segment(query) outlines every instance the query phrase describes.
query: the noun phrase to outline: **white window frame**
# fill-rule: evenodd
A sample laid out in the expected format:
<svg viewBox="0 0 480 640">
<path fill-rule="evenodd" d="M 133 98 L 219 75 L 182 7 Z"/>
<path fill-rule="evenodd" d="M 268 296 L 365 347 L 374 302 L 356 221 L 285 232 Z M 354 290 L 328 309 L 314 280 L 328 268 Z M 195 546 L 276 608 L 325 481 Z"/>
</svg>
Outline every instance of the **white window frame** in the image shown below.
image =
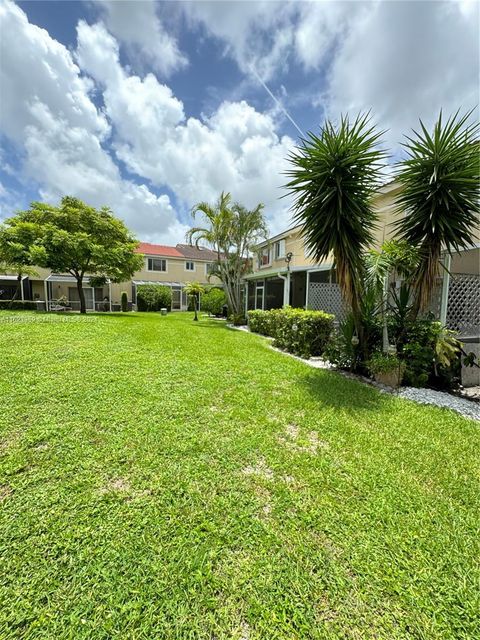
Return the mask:
<svg viewBox="0 0 480 640">
<path fill-rule="evenodd" d="M 184 268 L 185 272 L 192 273 L 194 273 L 196 270 L 196 265 L 194 260 L 186 260 L 184 264 Z M 193 265 L 193 269 L 189 269 L 187 268 L 187 264 L 191 264 Z"/>
<path fill-rule="evenodd" d="M 258 263 L 259 269 L 266 268 L 272 265 L 272 249 L 270 245 L 266 246 L 261 248 L 260 250 L 260 254 L 258 257 Z M 262 262 L 262 258 L 265 251 L 269 252 L 268 253 L 268 260 L 264 265 Z"/>
<path fill-rule="evenodd" d="M 205 263 L 205 276 L 211 275 L 210 274 L 208 270 L 209 264 L 212 268 L 213 269 L 215 265 L 216 264 L 212 262 L 209 262 Z"/>
<path fill-rule="evenodd" d="M 275 242 L 275 259 L 278 260 L 286 257 L 286 243 L 285 239 L 281 239 Z"/>
<path fill-rule="evenodd" d="M 168 271 L 168 261 L 166 258 L 162 258 L 157 256 L 150 256 L 146 258 L 146 271 L 150 272 L 163 273 L 167 273 Z M 164 270 L 154 269 L 150 269 L 149 266 L 149 262 L 150 260 L 154 261 L 155 260 L 163 261 L 165 264 L 165 268 Z M 152 264 L 153 266 L 153 261 Z"/>
</svg>

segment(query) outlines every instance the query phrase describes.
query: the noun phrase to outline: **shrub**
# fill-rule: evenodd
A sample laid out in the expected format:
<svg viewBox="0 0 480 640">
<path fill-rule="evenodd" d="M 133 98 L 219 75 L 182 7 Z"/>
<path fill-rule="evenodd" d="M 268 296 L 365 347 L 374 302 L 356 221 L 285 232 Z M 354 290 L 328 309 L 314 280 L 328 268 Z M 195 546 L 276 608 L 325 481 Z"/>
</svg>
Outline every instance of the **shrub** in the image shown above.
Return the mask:
<svg viewBox="0 0 480 640">
<path fill-rule="evenodd" d="M 411 323 L 403 333 L 403 343 L 399 350 L 399 355 L 405 362 L 406 368 L 404 376 L 405 384 L 417 387 L 422 387 L 427 385 L 438 388 L 448 388 L 453 386 L 459 376 L 460 362 L 460 348 L 461 344 L 455 337 L 453 332 L 446 329 L 439 322 L 428 319 L 421 319 Z"/>
<path fill-rule="evenodd" d="M 354 316 L 350 313 L 340 324 L 337 330 L 332 333 L 329 341 L 325 349 L 324 354 L 328 361 L 342 369 L 352 370 L 358 367 L 360 357 L 358 346 L 354 346 L 352 340 L 356 334 Z"/>
<path fill-rule="evenodd" d="M 223 289 L 213 288 L 203 295 L 201 299 L 201 309 L 213 315 L 222 315 L 224 307 L 227 303 L 226 295 Z"/>
<path fill-rule="evenodd" d="M 380 373 L 389 373 L 393 371 L 397 371 L 403 364 L 396 354 L 392 354 L 380 352 L 374 352 L 367 364 L 368 370 L 374 375 Z"/>
<path fill-rule="evenodd" d="M 248 313 L 250 330 L 274 338 L 274 345 L 297 355 L 304 357 L 317 356 L 323 354 L 328 343 L 333 327 L 334 316 L 320 311 L 311 311 L 300 309 L 285 308 L 268 311 L 252 311 Z"/>
<path fill-rule="evenodd" d="M 271 311 L 254 310 L 248 312 L 248 324 L 251 331 L 262 335 L 269 336 L 273 337 L 273 325 L 272 321 L 273 315 Z"/>
<path fill-rule="evenodd" d="M 9 300 L 0 300 L 0 310 L 37 310 L 37 304 L 35 301 Z"/>
<path fill-rule="evenodd" d="M 233 314 L 229 317 L 229 321 L 235 326 L 243 326 L 248 322 L 243 314 Z"/>
<path fill-rule="evenodd" d="M 123 312 L 127 312 L 128 310 L 128 298 L 127 291 L 126 293 L 125 291 L 121 293 L 121 311 Z"/>
<path fill-rule="evenodd" d="M 222 315 L 223 307 L 226 303 L 226 295 L 223 289 L 216 288 L 212 288 L 204 294 L 201 298 L 201 310 L 206 312 L 212 315 Z"/>
<path fill-rule="evenodd" d="M 170 287 L 163 285 L 149 284 L 147 285 L 140 285 L 137 290 L 137 307 L 139 311 L 158 311 L 162 308 L 171 309 L 172 296 Z"/>
</svg>

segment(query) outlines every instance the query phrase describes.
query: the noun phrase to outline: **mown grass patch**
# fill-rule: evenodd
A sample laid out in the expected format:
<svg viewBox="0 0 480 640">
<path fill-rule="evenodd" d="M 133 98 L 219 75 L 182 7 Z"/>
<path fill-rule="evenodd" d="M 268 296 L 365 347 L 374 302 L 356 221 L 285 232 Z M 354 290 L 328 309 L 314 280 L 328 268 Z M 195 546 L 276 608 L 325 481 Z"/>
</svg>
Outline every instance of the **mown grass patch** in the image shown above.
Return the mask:
<svg viewBox="0 0 480 640">
<path fill-rule="evenodd" d="M 0 638 L 99 639 L 107 638 L 216 639 L 375 638 L 468 639 L 478 636 L 479 584 L 479 426 L 450 412 L 397 399 L 327 371 L 313 370 L 268 348 L 263 338 L 234 331 L 215 321 L 191 322 L 191 314 L 117 314 L 67 317 L 0 313 L 1 393 L 0 434 Z M 1 322 L 8 314 L 23 320 Z"/>
</svg>

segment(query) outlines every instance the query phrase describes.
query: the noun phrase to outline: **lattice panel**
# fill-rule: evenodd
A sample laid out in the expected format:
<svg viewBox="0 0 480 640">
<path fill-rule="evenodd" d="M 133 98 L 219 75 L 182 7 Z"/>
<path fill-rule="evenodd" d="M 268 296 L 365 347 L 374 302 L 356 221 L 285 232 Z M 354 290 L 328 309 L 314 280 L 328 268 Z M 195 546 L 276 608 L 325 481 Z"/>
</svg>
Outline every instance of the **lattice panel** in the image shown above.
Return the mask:
<svg viewBox="0 0 480 640">
<path fill-rule="evenodd" d="M 480 275 L 465 275 L 455 274 L 450 278 L 447 313 L 447 326 L 457 331 L 464 336 L 480 335 Z"/>
<path fill-rule="evenodd" d="M 311 309 L 324 311 L 335 315 L 335 319 L 339 321 L 343 319 L 345 313 L 345 309 L 342 298 L 339 285 L 335 283 L 324 283 L 312 282 L 309 284 L 308 299 L 308 308 Z"/>
</svg>

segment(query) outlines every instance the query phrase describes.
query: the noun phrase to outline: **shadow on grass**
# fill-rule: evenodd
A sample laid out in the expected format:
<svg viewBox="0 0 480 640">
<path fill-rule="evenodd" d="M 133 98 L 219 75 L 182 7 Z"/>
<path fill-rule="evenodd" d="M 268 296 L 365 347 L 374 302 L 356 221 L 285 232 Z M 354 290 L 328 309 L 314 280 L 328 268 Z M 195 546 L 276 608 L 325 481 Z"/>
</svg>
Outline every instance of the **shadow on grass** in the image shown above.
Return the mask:
<svg viewBox="0 0 480 640">
<path fill-rule="evenodd" d="M 367 410 L 377 412 L 385 409 L 391 403 L 391 396 L 380 392 L 376 389 L 357 381 L 348 379 L 333 371 L 321 370 L 315 370 L 298 377 L 297 383 L 308 392 L 310 396 L 320 404 L 340 409 Z"/>
</svg>

